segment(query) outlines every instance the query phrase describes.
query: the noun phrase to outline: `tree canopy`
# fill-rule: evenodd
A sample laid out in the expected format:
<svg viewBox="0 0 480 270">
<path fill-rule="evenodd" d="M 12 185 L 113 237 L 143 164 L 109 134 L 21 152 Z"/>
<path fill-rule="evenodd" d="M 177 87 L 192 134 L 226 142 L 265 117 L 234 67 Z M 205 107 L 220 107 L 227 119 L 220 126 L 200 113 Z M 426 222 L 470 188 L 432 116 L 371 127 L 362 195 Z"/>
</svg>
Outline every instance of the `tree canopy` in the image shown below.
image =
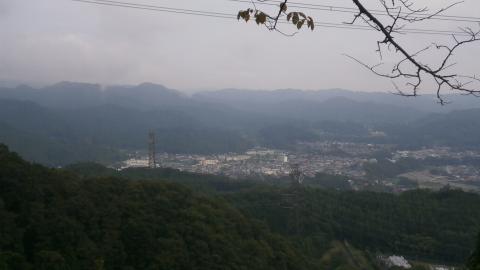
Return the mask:
<svg viewBox="0 0 480 270">
<path fill-rule="evenodd" d="M 330 190 L 327 184 L 323 188 L 305 187 L 294 193 L 288 187 L 250 181 L 237 182 L 220 177 L 183 173 L 178 171 L 138 169 L 118 173 L 96 164 L 71 165 L 67 170 L 50 169 L 24 161 L 4 146 L 0 147 L 0 269 L 375 269 L 377 254 L 402 254 L 410 259 L 432 261 L 460 265 L 472 254 L 480 225 L 480 209 L 472 206 L 480 205 L 480 196 L 455 190 L 445 190 L 440 192 L 414 191 L 398 195 L 383 193 Z M 478 266 L 478 250 L 468 261 L 469 268 Z M 297 194 L 299 198 L 294 206 L 285 196 L 289 194 Z M 327 174 L 318 177 L 321 182 L 331 183 Z"/>
</svg>

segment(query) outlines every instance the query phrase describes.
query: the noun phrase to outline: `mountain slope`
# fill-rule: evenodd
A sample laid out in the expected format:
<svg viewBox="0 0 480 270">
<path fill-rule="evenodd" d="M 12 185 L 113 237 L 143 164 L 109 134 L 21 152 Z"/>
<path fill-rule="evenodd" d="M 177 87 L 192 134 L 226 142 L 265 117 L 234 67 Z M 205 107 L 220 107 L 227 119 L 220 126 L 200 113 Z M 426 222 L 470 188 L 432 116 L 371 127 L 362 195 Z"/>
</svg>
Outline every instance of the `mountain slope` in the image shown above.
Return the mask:
<svg viewBox="0 0 480 270">
<path fill-rule="evenodd" d="M 9 145 L 15 150 L 30 160 L 53 166 L 64 165 L 74 162 L 85 161 L 110 162 L 120 159 L 122 150 L 138 150 L 145 149 L 147 144 L 147 135 L 150 130 L 155 130 L 157 137 L 157 149 L 162 152 L 187 153 L 210 153 L 243 151 L 251 147 L 250 141 L 242 134 L 246 133 L 238 130 L 233 126 L 223 125 L 226 120 L 216 121 L 213 115 L 217 115 L 222 119 L 229 119 L 224 117 L 227 113 L 203 110 L 203 115 L 199 113 L 195 114 L 190 109 L 182 110 L 177 108 L 167 109 L 159 108 L 148 111 L 108 104 L 82 108 L 64 109 L 44 107 L 32 102 L 8 99 L 0 99 L 0 123 L 3 127 L 0 131 L 0 141 Z"/>
<path fill-rule="evenodd" d="M 475 246 L 475 240 L 480 229 L 480 208 L 474 206 L 480 205 L 480 195 L 447 189 L 436 192 L 425 190 L 414 190 L 400 194 L 368 192 L 340 191 L 320 185 L 315 179 L 306 180 L 304 189 L 293 191 L 287 188 L 287 184 L 278 179 L 271 182 L 260 181 L 234 180 L 224 177 L 189 173 L 170 169 L 131 169 L 118 172 L 95 164 L 77 164 L 66 169 L 87 177 L 94 175 L 110 175 L 135 180 L 163 180 L 183 184 L 197 191 L 223 196 L 246 215 L 264 221 L 272 231 L 292 240 L 303 254 L 316 261 L 315 265 L 336 264 L 348 248 L 339 246 L 335 241 L 339 241 L 343 244 L 351 244 L 365 252 L 367 258 L 376 253 L 404 255 L 410 260 L 423 260 L 446 264 L 461 265 L 467 260 Z M 339 182 L 339 177 L 324 175 L 324 181 Z M 320 260 L 331 250 L 331 260 Z M 293 206 L 295 198 L 290 197 L 297 193 L 297 207 Z"/>
<path fill-rule="evenodd" d="M 383 124 L 379 125 L 380 129 L 385 131 L 388 135 L 390 142 L 405 145 L 409 145 L 417 147 L 428 146 L 447 146 L 471 148 L 478 148 L 480 144 L 480 120 L 475 116 L 480 114 L 480 109 L 471 109 L 467 110 L 453 111 L 446 114 L 431 114 L 415 121 L 404 124 Z"/>
<path fill-rule="evenodd" d="M 360 103 L 369 102 L 393 106 L 400 106 L 418 111 L 428 112 L 445 113 L 456 110 L 475 108 L 480 108 L 480 102 L 476 99 L 470 96 L 454 95 L 447 95 L 445 98 L 452 102 L 446 106 L 439 106 L 435 95 L 431 94 L 427 94 L 414 98 L 407 98 L 389 93 L 352 91 L 343 89 L 307 90 L 284 89 L 282 90 L 254 90 L 227 89 L 223 90 L 200 92 L 194 95 L 195 98 L 213 101 L 224 104 L 256 110 L 262 107 L 291 100 L 306 100 L 321 103 L 333 98 L 346 98 Z"/>
<path fill-rule="evenodd" d="M 126 152 L 146 150 L 147 146 L 147 134 L 151 129 L 157 133 L 157 152 L 210 154 L 232 152 L 242 152 L 254 146 L 272 147 L 280 149 L 292 149 L 298 141 L 332 140 L 377 143 L 391 143 L 409 147 L 444 145 L 467 147 L 479 147 L 480 124 L 474 116 L 480 109 L 473 109 L 446 113 L 428 114 L 425 110 L 409 107 L 408 102 L 396 104 L 382 103 L 386 94 L 357 93 L 341 90 L 323 92 L 319 91 L 280 90 L 276 91 L 243 91 L 231 90 L 201 93 L 191 97 L 160 85 L 146 83 L 136 86 L 114 86 L 103 88 L 99 85 L 64 82 L 37 90 L 24 86 L 0 89 L 0 124 L 4 127 L 0 132 L 0 142 L 6 143 L 30 160 L 53 166 L 62 166 L 74 162 L 84 161 L 113 162 L 123 158 Z M 371 130 L 385 131 L 386 137 L 370 137 Z M 382 97 L 367 101 L 368 96 Z"/>
<path fill-rule="evenodd" d="M 467 264 L 468 269 L 471 270 L 480 270 L 480 236 L 479 234 L 477 241 L 476 249 L 474 252 L 471 256 Z"/>
<path fill-rule="evenodd" d="M 4 269 L 130 269 L 307 269 L 307 264 L 302 256 L 284 239 L 271 233 L 265 228 L 249 219 L 221 200 L 200 196 L 185 188 L 178 185 L 146 181 L 134 181 L 111 178 L 99 178 L 79 179 L 73 175 L 26 163 L 4 147 L 0 146 L 0 237 L 0 266 Z"/>
</svg>

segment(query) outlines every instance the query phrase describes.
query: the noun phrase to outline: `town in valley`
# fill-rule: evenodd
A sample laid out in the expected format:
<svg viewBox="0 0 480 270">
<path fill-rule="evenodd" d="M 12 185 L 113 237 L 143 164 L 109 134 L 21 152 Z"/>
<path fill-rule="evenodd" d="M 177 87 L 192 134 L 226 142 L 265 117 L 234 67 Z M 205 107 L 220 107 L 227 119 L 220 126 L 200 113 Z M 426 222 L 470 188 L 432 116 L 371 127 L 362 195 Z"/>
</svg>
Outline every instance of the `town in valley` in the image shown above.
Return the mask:
<svg viewBox="0 0 480 270">
<path fill-rule="evenodd" d="M 271 179 L 288 177 L 291 170 L 292 164 L 297 164 L 305 177 L 313 178 L 318 174 L 324 174 L 342 176 L 347 180 L 351 188 L 357 190 L 372 189 L 396 192 L 400 192 L 416 188 L 426 188 L 436 190 L 447 188 L 461 189 L 467 191 L 480 192 L 480 169 L 478 165 L 480 160 L 480 150 L 460 150 L 448 147 L 423 148 L 410 150 L 398 149 L 394 145 L 346 142 L 334 142 L 311 142 L 297 143 L 293 149 L 289 150 L 262 148 L 254 148 L 242 153 L 232 153 L 205 155 L 193 154 L 156 153 L 156 167 L 171 168 L 194 173 L 220 175 L 235 179 Z M 135 167 L 148 167 L 149 163 L 148 156 L 144 151 L 138 151 L 130 154 L 130 158 L 120 163 L 115 164 L 115 168 L 119 170 Z M 375 171 L 384 166 L 382 162 L 394 167 L 398 164 L 398 174 L 385 176 Z"/>
</svg>

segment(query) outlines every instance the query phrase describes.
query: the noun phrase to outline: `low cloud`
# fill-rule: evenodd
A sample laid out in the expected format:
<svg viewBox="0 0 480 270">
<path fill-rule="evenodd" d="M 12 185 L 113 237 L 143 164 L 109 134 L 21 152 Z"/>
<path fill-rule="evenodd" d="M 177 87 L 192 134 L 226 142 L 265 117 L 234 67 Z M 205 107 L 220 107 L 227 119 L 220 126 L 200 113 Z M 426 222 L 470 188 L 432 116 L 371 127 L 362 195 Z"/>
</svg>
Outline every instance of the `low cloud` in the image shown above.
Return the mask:
<svg viewBox="0 0 480 270">
<path fill-rule="evenodd" d="M 4 18 L 0 32 L 0 80 L 53 82 L 68 80 L 108 83 L 138 83 L 146 81 L 165 84 L 173 88 L 192 89 L 225 88 L 229 87 L 274 89 L 279 88 L 301 88 L 305 89 L 342 88 L 383 91 L 391 88 L 390 81 L 376 77 L 341 54 L 346 53 L 357 57 L 369 63 L 377 63 L 376 41 L 380 36 L 373 31 L 359 31 L 318 27 L 314 32 L 302 31 L 294 37 L 287 37 L 267 31 L 254 24 L 213 18 L 198 17 L 95 5 L 63 0 L 0 0 L 0 18 Z M 162 3 L 152 0 L 144 0 L 151 4 L 233 13 L 244 7 L 237 4 L 219 4 L 215 0 L 169 2 Z M 480 68 L 475 58 L 462 55 L 479 55 L 479 46 L 471 46 L 456 56 L 462 59 L 460 72 L 468 74 Z M 444 38 L 432 36 L 424 37 L 412 36 L 398 38 L 407 43 L 410 51 L 430 43 L 434 40 L 448 41 Z M 318 13 L 310 14 L 319 20 L 340 23 L 349 19 L 349 14 Z M 463 8 L 451 12 L 460 15 L 464 9 L 480 10 L 480 1 L 465 2 Z M 438 24 L 425 26 L 436 28 L 453 28 L 448 24 Z"/>
</svg>

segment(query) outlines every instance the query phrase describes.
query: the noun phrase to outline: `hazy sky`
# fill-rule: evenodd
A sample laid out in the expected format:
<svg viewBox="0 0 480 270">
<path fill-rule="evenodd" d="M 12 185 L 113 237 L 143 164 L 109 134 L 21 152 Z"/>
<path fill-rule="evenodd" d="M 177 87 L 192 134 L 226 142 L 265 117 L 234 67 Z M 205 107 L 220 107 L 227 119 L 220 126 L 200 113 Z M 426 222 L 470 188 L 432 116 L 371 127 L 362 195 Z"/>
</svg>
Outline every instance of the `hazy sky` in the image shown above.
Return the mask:
<svg viewBox="0 0 480 270">
<path fill-rule="evenodd" d="M 325 28 L 318 28 L 313 32 L 304 30 L 293 37 L 287 37 L 266 30 L 251 23 L 247 24 L 233 20 L 227 20 L 94 5 L 66 0 L 0 0 L 0 81 L 11 81 L 33 83 L 53 83 L 59 81 L 77 81 L 110 84 L 135 84 L 147 81 L 161 84 L 178 89 L 210 89 L 233 88 L 269 89 L 286 88 L 309 89 L 344 88 L 356 90 L 379 91 L 392 90 L 390 81 L 376 77 L 341 54 L 347 53 L 370 63 L 379 62 L 378 56 L 375 52 L 378 34 L 374 32 Z M 249 7 L 249 4 L 220 0 L 129 0 L 129 2 L 230 13 Z M 459 63 L 457 70 L 464 74 L 480 74 L 480 42 L 464 48 L 456 57 Z M 398 38 L 411 50 L 418 49 L 433 42 L 450 42 L 449 37 L 435 36 L 408 35 Z M 354 15 L 321 11 L 301 10 L 312 16 L 316 21 L 341 23 L 350 19 Z M 450 10 L 448 14 L 480 17 L 480 0 L 466 0 L 462 5 Z M 453 30 L 466 23 L 435 21 L 425 25 L 415 25 L 410 28 Z M 351 0 L 299 0 L 296 2 L 352 6 Z M 417 1 L 427 3 L 434 9 L 453 2 L 444 0 Z M 294 30 L 292 26 L 281 26 L 286 33 Z M 383 60 L 387 63 L 393 61 L 388 56 Z M 425 60 L 435 60 L 433 55 Z M 364 1 L 371 3 L 377 2 L 372 0 Z M 479 28 L 475 24 L 469 26 Z"/>
</svg>

